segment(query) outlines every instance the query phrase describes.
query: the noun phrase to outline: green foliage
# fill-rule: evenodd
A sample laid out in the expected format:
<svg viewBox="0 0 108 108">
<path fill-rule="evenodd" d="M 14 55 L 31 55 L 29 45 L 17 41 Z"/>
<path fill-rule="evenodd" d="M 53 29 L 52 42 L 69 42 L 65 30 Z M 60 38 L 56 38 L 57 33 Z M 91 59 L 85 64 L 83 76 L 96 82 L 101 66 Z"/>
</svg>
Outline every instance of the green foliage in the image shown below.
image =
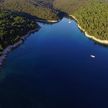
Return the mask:
<svg viewBox="0 0 108 108">
<path fill-rule="evenodd" d="M 25 17 L 20 16 L 16 15 L 14 14 L 16 13 L 7 12 L 3 11 L 5 12 L 1 11 L 3 12 L 0 11 L 0 51 L 2 47 L 3 48 L 4 48 L 8 46 L 9 45 L 13 44 L 19 40 L 21 36 L 25 35 L 27 32 L 31 30 L 36 28 L 37 27 L 39 26 L 34 22 L 36 21 L 33 21 Z"/>
<path fill-rule="evenodd" d="M 90 1 L 88 5 L 85 6 L 80 8 L 80 9 L 75 12 L 74 11 L 74 16 L 76 16 L 76 19 L 77 17 L 79 23 L 81 26 L 82 27 L 91 35 L 95 36 L 95 37 L 100 39 L 103 40 L 108 40 L 108 2 L 100 0 L 101 1 L 97 0 L 93 0 L 91 1 Z"/>
<path fill-rule="evenodd" d="M 108 1 L 106 0 L 55 0 L 54 5 L 57 8 L 67 13 L 75 16 L 78 20 L 79 25 L 86 30 L 89 34 L 94 36 L 99 39 L 106 40 L 108 40 Z"/>
<path fill-rule="evenodd" d="M 88 0 L 54 0 L 54 4 L 53 2 L 54 7 L 69 14 L 71 14 L 75 11 L 80 7 L 87 4 L 88 2 Z"/>
<path fill-rule="evenodd" d="M 31 15 L 36 16 L 42 19 L 50 20 L 54 20 L 58 19 L 58 17 L 56 13 L 51 10 L 53 9 L 49 9 L 48 6 L 49 5 L 52 3 L 52 0 L 47 0 L 47 2 L 44 2 L 44 0 L 4 0 L 4 3 L 3 1 L 1 8 L 2 6 L 2 9 L 6 10 L 10 10 L 15 11 L 27 13 Z M 44 5 L 46 6 L 43 6 Z"/>
</svg>

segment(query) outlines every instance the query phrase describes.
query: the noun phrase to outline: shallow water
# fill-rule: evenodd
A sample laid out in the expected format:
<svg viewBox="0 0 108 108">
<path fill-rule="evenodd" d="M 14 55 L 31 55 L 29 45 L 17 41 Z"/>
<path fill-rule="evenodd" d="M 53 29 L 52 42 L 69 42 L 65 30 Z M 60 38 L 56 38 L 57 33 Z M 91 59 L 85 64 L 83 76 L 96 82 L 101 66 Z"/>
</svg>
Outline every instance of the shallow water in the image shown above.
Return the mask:
<svg viewBox="0 0 108 108">
<path fill-rule="evenodd" d="M 68 18 L 63 18 L 60 22 L 51 25 L 39 23 L 41 27 L 39 31 L 31 34 L 24 43 L 14 50 L 9 54 L 1 71 L 0 76 L 0 102 L 1 108 L 108 108 L 108 48 L 96 44 L 91 40 L 88 39 L 79 29 L 75 21 L 71 20 L 72 22 L 70 23 Z M 92 58 L 91 55 L 95 55 L 95 58 Z"/>
</svg>

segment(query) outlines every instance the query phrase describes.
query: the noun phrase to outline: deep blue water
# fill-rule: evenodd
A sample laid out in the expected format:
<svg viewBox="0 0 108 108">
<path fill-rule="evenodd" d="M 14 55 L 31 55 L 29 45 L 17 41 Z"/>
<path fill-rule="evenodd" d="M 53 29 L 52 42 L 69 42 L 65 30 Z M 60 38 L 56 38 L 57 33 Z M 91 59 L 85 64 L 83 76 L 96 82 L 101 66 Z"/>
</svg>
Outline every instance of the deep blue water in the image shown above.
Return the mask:
<svg viewBox="0 0 108 108">
<path fill-rule="evenodd" d="M 61 21 L 53 25 L 43 24 L 40 23 L 41 29 L 37 32 L 31 34 L 24 43 L 14 50 L 9 54 L 1 71 L 0 76 L 0 108 L 108 108 L 108 48 L 94 43 L 93 41 L 88 39 L 78 28 L 76 23 L 72 20 L 70 24 L 68 23 L 69 19 L 63 18 Z M 92 54 L 96 56 L 95 60 L 89 56 Z"/>
</svg>

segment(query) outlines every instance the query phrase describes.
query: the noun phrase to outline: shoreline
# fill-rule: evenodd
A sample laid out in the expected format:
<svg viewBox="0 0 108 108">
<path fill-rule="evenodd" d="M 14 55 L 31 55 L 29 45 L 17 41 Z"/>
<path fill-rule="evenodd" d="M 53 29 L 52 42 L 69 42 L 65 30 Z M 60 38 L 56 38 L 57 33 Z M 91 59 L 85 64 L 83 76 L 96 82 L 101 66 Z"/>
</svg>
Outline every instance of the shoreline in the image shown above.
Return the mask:
<svg viewBox="0 0 108 108">
<path fill-rule="evenodd" d="M 79 22 L 77 18 L 73 15 L 68 15 L 73 18 L 77 23 L 78 28 L 84 32 L 85 36 L 99 43 L 104 45 L 108 45 L 108 40 L 102 40 L 95 37 L 96 36 L 89 35 L 89 33 L 87 33 L 87 31 L 79 25 Z"/>
<path fill-rule="evenodd" d="M 32 33 L 38 30 L 38 28 L 36 28 L 34 29 L 29 31 L 23 36 L 21 36 L 20 40 L 14 44 L 12 45 L 7 46 L 1 53 L 0 58 L 0 68 L 1 68 L 4 62 L 4 61 L 10 52 L 17 47 L 22 44 L 27 37 Z M 36 22 L 41 22 L 52 23 L 56 23 L 59 21 L 57 20 L 46 20 L 48 21 L 44 20 L 37 20 L 36 18 Z"/>
<path fill-rule="evenodd" d="M 3 65 L 4 61 L 9 53 L 15 48 L 22 44 L 27 37 L 32 33 L 38 30 L 38 28 L 35 28 L 35 29 L 28 31 L 23 37 L 22 35 L 19 41 L 12 45 L 7 46 L 2 52 L 2 54 L 0 56 L 0 67 Z M 89 33 L 87 33 L 87 31 L 79 25 L 79 22 L 77 18 L 73 15 L 69 15 L 69 17 L 73 18 L 77 23 L 78 28 L 84 32 L 85 36 L 99 43 L 104 45 L 108 45 L 108 40 L 102 40 L 95 37 L 96 36 L 89 35 Z M 50 23 L 55 23 L 59 21 L 56 20 L 46 20 L 48 21 L 44 21 Z M 45 20 L 40 20 L 38 21 L 37 22 L 43 21 L 42 22 Z"/>
<path fill-rule="evenodd" d="M 36 22 L 49 23 L 56 23 L 60 20 L 44 20 L 36 19 Z"/>
<path fill-rule="evenodd" d="M 57 23 L 59 21 L 55 20 L 46 20 L 50 23 Z"/>
<path fill-rule="evenodd" d="M 21 36 L 20 40 L 14 44 L 12 45 L 7 46 L 2 52 L 1 56 L 0 57 L 0 69 L 2 65 L 3 65 L 4 61 L 9 53 L 15 48 L 22 44 L 27 37 L 32 33 L 38 30 L 36 27 L 34 30 L 27 31 L 29 32 L 27 33 L 23 36 Z"/>
</svg>

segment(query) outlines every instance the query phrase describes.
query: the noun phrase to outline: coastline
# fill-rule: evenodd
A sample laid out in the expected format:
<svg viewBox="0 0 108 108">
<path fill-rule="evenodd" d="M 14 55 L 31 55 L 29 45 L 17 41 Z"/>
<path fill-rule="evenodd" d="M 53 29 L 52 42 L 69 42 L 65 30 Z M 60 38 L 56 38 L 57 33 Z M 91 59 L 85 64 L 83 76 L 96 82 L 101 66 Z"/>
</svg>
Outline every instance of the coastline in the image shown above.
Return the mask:
<svg viewBox="0 0 108 108">
<path fill-rule="evenodd" d="M 4 62 L 4 61 L 9 53 L 15 48 L 22 44 L 27 37 L 32 33 L 38 30 L 40 28 L 36 28 L 34 29 L 29 31 L 23 36 L 21 36 L 20 40 L 14 44 L 12 45 L 7 46 L 1 53 L 0 58 L 0 68 L 1 68 Z M 59 21 L 57 20 L 46 20 L 48 21 L 44 20 L 46 21 L 42 20 L 36 20 L 36 22 L 41 22 L 52 23 L 56 23 Z"/>
<path fill-rule="evenodd" d="M 50 23 L 55 23 L 59 21 L 56 20 L 46 20 Z"/>
<path fill-rule="evenodd" d="M 108 40 L 102 40 L 95 37 L 96 36 L 89 35 L 89 33 L 87 33 L 87 31 L 79 25 L 79 22 L 77 18 L 73 15 L 68 15 L 71 17 L 77 22 L 78 28 L 84 32 L 86 37 L 87 37 L 99 43 L 104 45 L 108 45 Z"/>
<path fill-rule="evenodd" d="M 3 50 L 1 55 L 0 58 L 0 69 L 2 65 L 3 65 L 4 61 L 9 53 L 15 48 L 22 44 L 27 37 L 32 33 L 38 30 L 36 27 L 34 30 L 31 30 L 23 36 L 21 36 L 20 40 L 14 44 L 12 45 L 10 45 Z"/>
<path fill-rule="evenodd" d="M 36 28 L 33 30 L 31 30 L 27 32 L 24 36 L 21 36 L 20 40 L 14 44 L 12 45 L 7 46 L 1 53 L 0 58 L 0 67 L 3 65 L 4 61 L 6 58 L 8 54 L 9 53 L 15 48 L 22 44 L 27 37 L 32 33 L 38 30 L 40 28 Z M 86 37 L 87 37 L 99 43 L 104 45 L 108 45 L 108 40 L 102 40 L 95 37 L 96 36 L 89 35 L 89 33 L 87 33 L 87 31 L 83 28 L 81 27 L 77 18 L 73 15 L 69 15 L 69 17 L 73 18 L 77 23 L 78 28 L 84 32 Z M 48 21 L 44 21 L 50 23 L 55 23 L 59 21 L 57 20 L 46 20 Z M 44 20 L 40 20 L 36 22 L 41 22 L 42 21 L 43 23 Z"/>
<path fill-rule="evenodd" d="M 44 20 L 36 19 L 36 22 L 40 22 L 47 23 L 57 23 L 59 21 L 57 20 Z"/>
</svg>

